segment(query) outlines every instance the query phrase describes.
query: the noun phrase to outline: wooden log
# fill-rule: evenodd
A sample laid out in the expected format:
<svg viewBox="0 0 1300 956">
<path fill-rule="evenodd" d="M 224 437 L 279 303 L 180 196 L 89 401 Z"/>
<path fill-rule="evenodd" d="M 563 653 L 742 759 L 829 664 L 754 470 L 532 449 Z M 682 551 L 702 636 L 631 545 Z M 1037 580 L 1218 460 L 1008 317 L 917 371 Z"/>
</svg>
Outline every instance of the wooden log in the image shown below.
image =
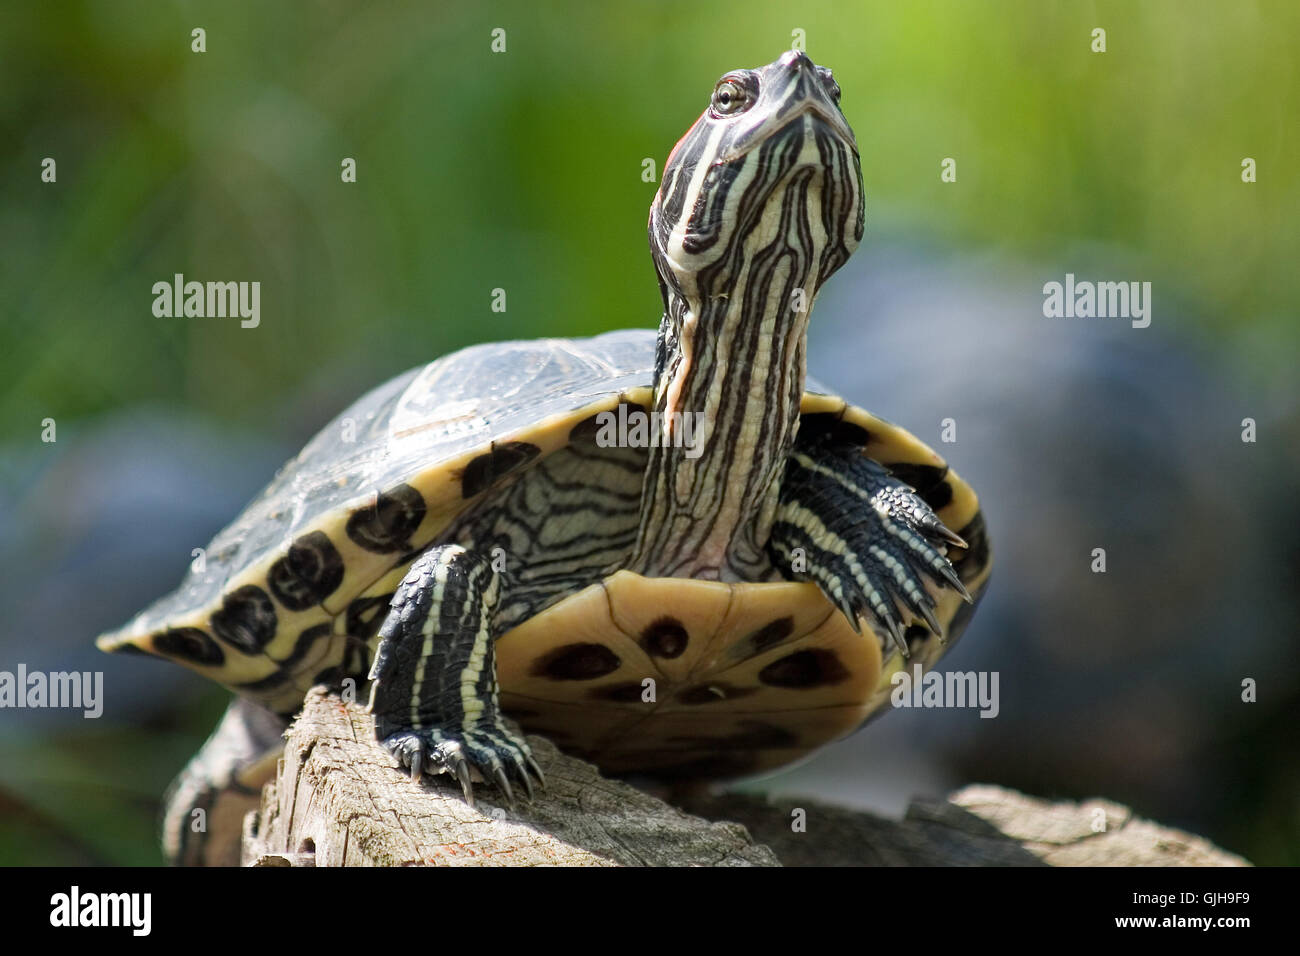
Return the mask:
<svg viewBox="0 0 1300 956">
<path fill-rule="evenodd" d="M 756 844 L 739 824 L 709 822 L 684 813 L 628 785 L 603 778 L 593 766 L 560 754 L 546 739 L 528 738 L 548 783 L 533 802 L 521 802 L 517 811 L 498 805 L 499 794 L 492 785 L 477 786 L 477 807 L 470 809 L 449 777 L 414 782 L 374 740 L 373 720 L 359 708 L 313 690 L 291 731 L 277 779 L 266 787 L 260 812 L 250 814 L 245 827 L 243 861 L 251 865 L 581 865 L 778 865 L 771 851 Z"/>
<path fill-rule="evenodd" d="M 745 825 L 754 838 L 771 849 L 784 865 L 973 866 L 1245 866 L 1248 862 L 1215 846 L 1206 839 L 1136 817 L 1128 808 L 1111 801 L 1095 799 L 1080 803 L 1043 801 L 1004 787 L 971 784 L 944 799 L 915 798 L 900 821 L 867 812 L 826 805 L 810 799 L 762 799 L 739 794 L 695 797 L 679 802 L 683 809 L 712 819 L 721 817 Z M 803 811 L 807 832 L 792 830 L 796 812 Z"/>
<path fill-rule="evenodd" d="M 317 690 L 308 695 L 303 713 L 291 729 L 276 780 L 266 786 L 260 810 L 247 815 L 241 856 L 246 865 L 833 865 L 1248 865 L 1203 839 L 1137 818 L 1126 808 L 1110 801 L 1051 803 L 993 786 L 969 786 L 945 799 L 916 799 L 901 821 L 805 799 L 766 800 L 738 793 L 678 795 L 676 807 L 628 784 L 603 778 L 593 766 L 562 754 L 544 738 L 528 738 L 549 785 L 532 802 L 521 801 L 516 810 L 501 805 L 495 786 L 477 786 L 477 808 L 470 808 L 447 777 L 414 782 L 374 740 L 372 719 L 360 708 Z"/>
</svg>

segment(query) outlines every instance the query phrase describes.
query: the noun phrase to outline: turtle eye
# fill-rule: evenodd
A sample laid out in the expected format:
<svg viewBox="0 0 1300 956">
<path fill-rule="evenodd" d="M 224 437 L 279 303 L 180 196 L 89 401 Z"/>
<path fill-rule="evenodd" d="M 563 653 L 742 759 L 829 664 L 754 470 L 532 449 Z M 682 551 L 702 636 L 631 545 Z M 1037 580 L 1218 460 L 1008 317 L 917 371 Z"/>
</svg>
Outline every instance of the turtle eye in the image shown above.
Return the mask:
<svg viewBox="0 0 1300 956">
<path fill-rule="evenodd" d="M 750 104 L 749 94 L 747 90 L 734 80 L 724 78 L 715 88 L 711 103 L 711 107 L 715 114 L 722 116 L 733 115 L 746 109 Z"/>
<path fill-rule="evenodd" d="M 836 104 L 840 104 L 841 92 L 839 85 L 834 79 L 831 70 L 824 68 L 819 68 L 823 83 L 828 93 Z"/>
</svg>

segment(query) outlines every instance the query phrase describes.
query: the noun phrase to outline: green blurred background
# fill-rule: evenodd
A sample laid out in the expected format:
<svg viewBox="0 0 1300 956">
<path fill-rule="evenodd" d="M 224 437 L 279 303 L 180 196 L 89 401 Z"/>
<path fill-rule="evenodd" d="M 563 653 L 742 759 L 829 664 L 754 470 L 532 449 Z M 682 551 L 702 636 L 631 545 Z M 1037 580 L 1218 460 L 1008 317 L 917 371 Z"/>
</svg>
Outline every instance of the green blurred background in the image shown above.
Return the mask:
<svg viewBox="0 0 1300 956">
<path fill-rule="evenodd" d="M 255 460 L 228 481 L 209 535 L 300 443 L 363 390 L 412 365 L 473 342 L 655 325 L 659 306 L 643 228 L 656 184 L 641 180 L 643 158 L 660 165 L 726 70 L 771 62 L 802 29 L 811 58 L 833 68 L 861 148 L 870 237 L 905 235 L 990 258 L 1055 260 L 1090 243 L 1124 251 L 1123 278 L 1173 277 L 1187 309 L 1171 333 L 1249 385 L 1294 437 L 1300 194 L 1296 178 L 1300 6 L 1293 3 L 1021 3 L 312 3 L 71 3 L 7 5 L 0 35 L 0 224 L 0 474 L 6 511 L 2 557 L 13 580 L 57 580 L 69 606 L 84 601 L 74 556 L 106 542 L 40 536 L 33 495 L 59 515 L 91 508 L 80 494 L 50 499 L 50 470 L 70 446 L 133 414 L 183 416 L 205 447 L 253 448 Z M 162 704 L 119 707 L 111 677 L 105 718 L 71 723 L 0 710 L 0 863 L 157 863 L 157 797 L 218 719 L 226 693 L 132 658 L 145 677 L 128 692 L 145 696 L 157 681 Z M 24 590 L 10 586 L 0 636 L 0 669 L 38 665 L 42 645 L 82 646 L 176 582 L 189 559 L 188 544 L 120 603 L 13 632 Z M 1260 760 L 1286 762 L 1285 785 L 1267 781 L 1213 818 L 1187 821 L 1257 862 L 1297 862 L 1295 817 L 1254 826 L 1260 792 L 1285 795 L 1296 778 L 1288 734 L 1253 743 Z M 151 285 L 178 272 L 197 280 L 261 280 L 261 327 L 244 331 L 236 320 L 154 318 Z M 109 442 L 99 452 L 116 467 L 139 463 L 138 446 Z M 1055 782 L 1059 795 L 1090 796 L 1088 778 Z M 958 183 L 940 183 L 939 161 L 957 158 Z M 40 443 L 42 419 L 58 421 L 58 444 Z M 40 182 L 42 158 L 57 159 L 57 184 Z M 1240 182 L 1244 156 L 1258 161 L 1258 183 Z M 340 182 L 342 158 L 357 159 L 358 182 Z M 1107 53 L 1090 52 L 1092 28 L 1107 29 Z M 507 312 L 490 311 L 491 289 L 507 289 Z M 205 28 L 207 53 L 190 52 L 192 28 Z M 147 520 L 101 536 L 154 533 Z M 506 29 L 507 52 L 492 54 L 490 32 Z M 1276 641 L 1294 640 L 1295 618 L 1284 619 Z M 870 303 L 860 306 L 864 339 L 870 340 Z M 865 251 L 845 271 L 873 268 Z M 174 448 L 153 447 L 160 468 Z M 906 424 L 906 409 L 878 409 Z"/>
</svg>

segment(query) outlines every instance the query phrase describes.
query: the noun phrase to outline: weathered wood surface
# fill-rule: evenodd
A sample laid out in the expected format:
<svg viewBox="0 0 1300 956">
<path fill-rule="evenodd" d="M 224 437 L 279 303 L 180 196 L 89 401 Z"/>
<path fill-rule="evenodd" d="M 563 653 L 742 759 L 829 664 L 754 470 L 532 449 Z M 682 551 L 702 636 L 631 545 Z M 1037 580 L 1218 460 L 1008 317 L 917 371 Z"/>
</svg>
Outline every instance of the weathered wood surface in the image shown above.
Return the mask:
<svg viewBox="0 0 1300 956">
<path fill-rule="evenodd" d="M 1127 808 L 1111 801 L 1047 802 L 996 786 L 970 785 L 942 799 L 914 799 L 901 821 L 869 813 L 797 799 L 763 800 L 736 794 L 686 799 L 681 808 L 711 818 L 721 817 L 745 825 L 756 840 L 770 848 L 784 865 L 974 866 L 1244 866 L 1248 861 L 1219 849 L 1205 839 L 1137 817 Z M 806 813 L 807 834 L 791 831 L 796 808 Z"/>
<path fill-rule="evenodd" d="M 533 802 L 521 801 L 516 811 L 498 805 L 499 795 L 493 786 L 477 786 L 477 810 L 469 807 L 446 777 L 414 783 L 374 741 L 372 721 L 360 708 L 314 691 L 290 733 L 279 775 L 264 791 L 261 809 L 246 819 L 242 855 L 248 865 L 983 865 L 1247 865 L 1203 839 L 1137 818 L 1127 809 L 1111 802 L 1049 803 L 998 787 L 971 785 L 945 799 L 915 801 L 901 821 L 797 798 L 769 801 L 735 793 L 679 797 L 679 809 L 627 784 L 603 778 L 593 766 L 563 755 L 543 738 L 528 738 L 549 783 Z"/>
<path fill-rule="evenodd" d="M 477 809 L 470 809 L 448 777 L 414 782 L 375 741 L 372 719 L 355 706 L 346 706 L 337 698 L 313 692 L 290 733 L 279 778 L 265 789 L 262 808 L 245 827 L 244 862 L 271 865 L 303 863 L 313 856 L 315 865 L 777 865 L 777 859 L 735 823 L 712 823 L 683 813 L 626 784 L 602 778 L 593 766 L 561 755 L 547 740 L 528 738 L 548 783 L 533 802 L 521 802 L 517 813 L 498 804 L 499 794 L 493 785 L 476 786 Z"/>
</svg>

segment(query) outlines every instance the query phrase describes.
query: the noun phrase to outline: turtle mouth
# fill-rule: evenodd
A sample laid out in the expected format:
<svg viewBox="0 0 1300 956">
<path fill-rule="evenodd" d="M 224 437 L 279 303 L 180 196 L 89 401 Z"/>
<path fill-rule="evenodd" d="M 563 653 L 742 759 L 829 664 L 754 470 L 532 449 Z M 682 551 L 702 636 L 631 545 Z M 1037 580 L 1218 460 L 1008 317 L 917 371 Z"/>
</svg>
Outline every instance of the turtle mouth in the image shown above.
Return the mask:
<svg viewBox="0 0 1300 956">
<path fill-rule="evenodd" d="M 714 165 L 725 165 L 739 160 L 760 147 L 769 140 L 787 135 L 804 123 L 805 118 L 810 118 L 814 124 L 828 131 L 833 138 L 851 150 L 856 158 L 859 154 L 855 136 L 840 112 L 833 104 L 823 102 L 818 98 L 810 97 L 794 109 L 779 125 L 773 124 L 770 128 L 760 129 L 749 135 L 740 137 L 727 149 L 720 153 Z"/>
<path fill-rule="evenodd" d="M 851 149 L 855 156 L 859 155 L 856 137 L 838 109 L 826 105 L 817 101 L 810 101 L 801 112 L 801 115 L 811 114 L 815 121 L 819 121 L 833 132 L 836 138 L 840 140 Z"/>
</svg>

